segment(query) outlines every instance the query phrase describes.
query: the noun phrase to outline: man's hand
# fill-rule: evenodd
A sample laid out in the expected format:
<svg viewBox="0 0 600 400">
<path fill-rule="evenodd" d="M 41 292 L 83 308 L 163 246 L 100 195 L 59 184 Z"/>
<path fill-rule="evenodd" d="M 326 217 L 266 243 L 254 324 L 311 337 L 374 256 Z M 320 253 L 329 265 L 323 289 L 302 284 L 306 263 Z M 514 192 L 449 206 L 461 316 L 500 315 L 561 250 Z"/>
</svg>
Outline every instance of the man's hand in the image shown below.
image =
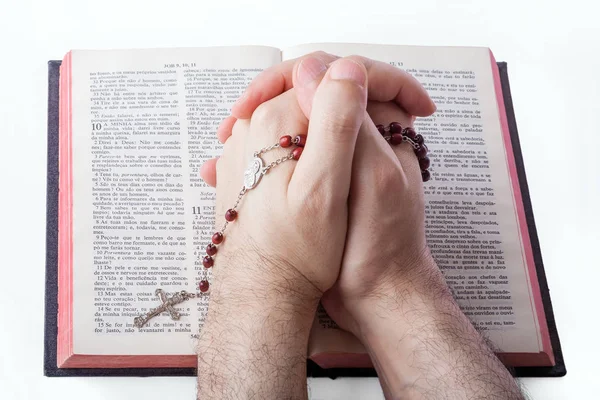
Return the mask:
<svg viewBox="0 0 600 400">
<path fill-rule="evenodd" d="M 400 121 L 403 127 L 412 125 L 412 117 L 391 102 L 369 104 L 368 115 L 359 132 L 353 164 L 349 204 L 349 225 L 340 276 L 335 286 L 326 293 L 322 302 L 329 315 L 340 325 L 354 333 L 367 348 L 376 367 L 387 398 L 489 398 L 520 399 L 521 395 L 514 381 L 454 301 L 440 271 L 430 255 L 425 238 L 423 187 L 419 164 L 410 145 L 390 146 L 382 137 L 374 125 Z M 319 105 L 312 101 L 319 86 L 319 79 L 307 79 L 302 64 L 318 64 L 318 60 L 305 59 L 294 68 L 294 87 L 304 113 L 309 116 Z M 355 57 L 357 63 L 365 63 L 365 58 Z"/>
<path fill-rule="evenodd" d="M 206 323 L 201 333 L 199 348 L 199 394 L 204 398 L 306 398 L 306 364 L 308 336 L 319 299 L 335 282 L 338 276 L 346 235 L 351 171 L 358 131 L 366 114 L 367 90 L 367 75 L 364 66 L 348 60 L 335 61 L 323 78 L 323 71 L 314 71 L 322 82 L 314 94 L 315 107 L 308 121 L 298 106 L 293 89 L 264 103 L 254 111 L 250 120 L 238 120 L 217 165 L 217 221 L 237 199 L 242 184 L 243 172 L 255 151 L 278 142 L 280 136 L 309 133 L 300 161 L 287 161 L 271 169 L 258 185 L 244 196 L 240 204 L 238 218 L 229 225 L 215 259 L 214 280 Z M 290 153 L 291 149 L 277 149 L 266 153 L 262 157 L 267 164 Z M 340 97 L 349 101 L 339 103 Z"/>
<path fill-rule="evenodd" d="M 399 281 L 408 279 L 410 273 L 423 274 L 421 266 L 429 263 L 430 257 L 425 238 L 423 189 L 418 161 L 410 145 L 390 146 L 376 129 L 375 124 L 387 125 L 391 122 L 399 122 L 403 127 L 412 126 L 412 117 L 392 102 L 370 102 L 368 109 L 369 115 L 361 127 L 357 141 L 357 148 L 352 167 L 352 180 L 349 202 L 349 224 L 341 273 L 335 287 L 328 291 L 322 301 L 325 308 L 331 317 L 345 329 L 355 332 L 358 328 L 352 318 L 358 302 L 372 296 L 386 285 L 394 285 Z M 293 82 L 300 107 L 305 115 L 310 115 L 317 105 L 313 103 L 314 95 L 320 83 L 320 76 L 313 79 L 307 79 L 305 64 L 314 65 L 321 61 L 315 58 L 307 58 L 296 64 L 293 74 Z M 355 56 L 350 58 L 359 64 L 370 63 L 368 59 Z M 434 272 L 438 271 L 434 265 Z"/>
</svg>

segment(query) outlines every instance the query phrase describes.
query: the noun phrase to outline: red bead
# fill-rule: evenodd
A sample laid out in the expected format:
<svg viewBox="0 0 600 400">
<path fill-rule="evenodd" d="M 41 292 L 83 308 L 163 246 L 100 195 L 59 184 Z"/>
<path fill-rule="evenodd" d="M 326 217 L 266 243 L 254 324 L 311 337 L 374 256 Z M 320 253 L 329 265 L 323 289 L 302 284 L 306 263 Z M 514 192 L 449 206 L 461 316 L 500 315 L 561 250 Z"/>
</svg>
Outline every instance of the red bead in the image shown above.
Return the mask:
<svg viewBox="0 0 600 400">
<path fill-rule="evenodd" d="M 415 142 L 420 145 L 422 145 L 424 143 L 424 139 L 422 135 L 418 134 L 417 134 L 415 138 Z"/>
<path fill-rule="evenodd" d="M 296 147 L 292 152 L 292 156 L 294 160 L 298 160 L 300 157 L 303 151 L 303 148 L 301 147 Z"/>
<path fill-rule="evenodd" d="M 429 168 L 430 164 L 430 159 L 426 156 L 424 157 L 419 159 L 419 163 L 421 171 L 422 170 L 426 170 Z"/>
<path fill-rule="evenodd" d="M 214 256 L 217 253 L 218 249 L 215 245 L 211 243 L 211 244 L 208 245 L 206 249 L 206 253 L 210 256 Z"/>
<path fill-rule="evenodd" d="M 234 221 L 237 217 L 237 211 L 233 209 L 228 209 L 230 210 L 227 210 L 225 215 L 225 219 L 230 222 Z"/>
<path fill-rule="evenodd" d="M 422 181 L 425 182 L 429 181 L 431 177 L 430 172 L 427 170 L 421 172 L 422 177 Z"/>
<path fill-rule="evenodd" d="M 218 244 L 222 243 L 224 238 L 222 233 L 218 232 L 215 232 L 212 237 L 212 241 L 214 244 Z"/>
<path fill-rule="evenodd" d="M 206 280 L 201 280 L 199 284 L 199 290 L 203 293 L 207 292 L 209 290 L 209 286 L 210 286 L 208 281 Z"/>
<path fill-rule="evenodd" d="M 294 144 L 299 147 L 304 147 L 306 143 L 306 135 L 302 134 L 298 135 L 294 138 Z"/>
<path fill-rule="evenodd" d="M 402 128 L 399 122 L 392 122 L 389 126 L 389 132 L 392 134 L 396 133 L 400 133 L 402 132 Z"/>
<path fill-rule="evenodd" d="M 287 136 L 283 136 L 279 139 L 279 143 L 282 148 L 286 148 L 291 146 L 292 142 L 292 137 L 289 135 L 285 135 Z"/>
<path fill-rule="evenodd" d="M 415 140 L 416 136 L 416 133 L 414 129 L 410 127 L 408 127 L 403 130 L 403 134 L 411 139 Z"/>
<path fill-rule="evenodd" d="M 379 124 L 377 125 L 376 126 L 376 127 L 381 135 L 384 135 L 385 133 L 385 129 L 384 125 Z"/>
<path fill-rule="evenodd" d="M 403 140 L 403 136 L 399 133 L 395 133 L 391 135 L 389 143 L 393 145 L 397 145 L 401 144 Z"/>
<path fill-rule="evenodd" d="M 424 144 L 420 146 L 419 146 L 415 151 L 416 156 L 420 159 L 425 157 L 427 155 L 428 151 L 428 149 L 426 145 Z"/>
<path fill-rule="evenodd" d="M 205 268 L 209 268 L 213 266 L 214 264 L 214 259 L 210 256 L 205 256 L 203 259 L 203 265 Z"/>
</svg>

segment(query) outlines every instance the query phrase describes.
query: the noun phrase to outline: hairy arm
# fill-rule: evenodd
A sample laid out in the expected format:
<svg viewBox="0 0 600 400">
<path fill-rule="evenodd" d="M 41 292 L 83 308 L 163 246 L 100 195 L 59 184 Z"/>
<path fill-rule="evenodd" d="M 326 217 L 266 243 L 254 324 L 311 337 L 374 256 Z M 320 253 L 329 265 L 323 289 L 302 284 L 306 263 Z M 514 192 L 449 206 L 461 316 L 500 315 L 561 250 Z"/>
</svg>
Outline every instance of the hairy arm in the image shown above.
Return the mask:
<svg viewBox="0 0 600 400">
<path fill-rule="evenodd" d="M 368 349 L 377 370 L 387 399 L 524 399 L 514 379 L 458 307 L 444 281 L 443 277 L 432 259 L 427 257 L 428 261 L 400 277 L 389 279 L 387 285 L 379 288 L 369 297 L 356 303 L 354 313 L 357 325 L 356 333 Z M 396 270 L 406 270 L 406 266 L 397 266 Z"/>
<path fill-rule="evenodd" d="M 303 277 L 290 274 L 289 270 L 262 266 L 262 270 L 269 269 L 273 271 L 260 277 L 253 273 L 251 279 L 246 268 L 246 275 L 231 276 L 222 286 L 217 283 L 212 290 L 208 318 L 200 337 L 198 352 L 198 399 L 307 399 L 306 366 L 308 338 L 318 301 L 318 294 L 312 290 Z"/>
</svg>

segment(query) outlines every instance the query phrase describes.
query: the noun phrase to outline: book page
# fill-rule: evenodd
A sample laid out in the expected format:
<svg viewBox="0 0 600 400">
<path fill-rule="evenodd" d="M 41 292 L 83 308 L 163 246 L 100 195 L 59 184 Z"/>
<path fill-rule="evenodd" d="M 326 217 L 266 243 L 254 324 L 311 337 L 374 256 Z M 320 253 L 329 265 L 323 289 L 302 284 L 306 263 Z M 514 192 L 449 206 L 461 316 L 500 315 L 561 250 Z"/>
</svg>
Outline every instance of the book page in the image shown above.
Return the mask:
<svg viewBox="0 0 600 400">
<path fill-rule="evenodd" d="M 432 252 L 461 308 L 479 330 L 502 352 L 539 352 L 542 348 L 538 320 L 532 302 L 532 291 L 527 269 L 511 183 L 493 80 L 489 50 L 485 48 L 432 47 L 338 44 L 313 44 L 283 50 L 283 59 L 295 58 L 313 51 L 320 50 L 341 56 L 356 54 L 386 62 L 410 72 L 423 84 L 439 108 L 433 117 L 416 119 L 415 127 L 424 137 L 430 152 L 432 180 L 424 184 L 425 190 L 427 239 Z M 325 328 L 331 324 L 322 317 L 321 322 Z M 393 121 L 374 121 L 383 125 Z"/>
<path fill-rule="evenodd" d="M 250 81 L 262 70 L 280 62 L 280 49 L 262 47 L 231 47 L 225 48 L 98 51 L 76 51 L 72 52 L 73 202 L 73 303 L 74 350 L 76 354 L 116 355 L 194 354 L 193 342 L 207 312 L 208 295 L 175 306 L 181 314 L 179 321 L 172 320 L 167 312 L 154 318 L 141 331 L 133 326 L 133 318 L 162 304 L 155 291 L 159 287 L 169 294 L 184 290 L 197 294 L 199 281 L 207 277 L 201 261 L 214 229 L 215 191 L 200 180 L 199 169 L 205 160 L 220 155 L 222 148 L 216 138 L 216 129 Z"/>
</svg>

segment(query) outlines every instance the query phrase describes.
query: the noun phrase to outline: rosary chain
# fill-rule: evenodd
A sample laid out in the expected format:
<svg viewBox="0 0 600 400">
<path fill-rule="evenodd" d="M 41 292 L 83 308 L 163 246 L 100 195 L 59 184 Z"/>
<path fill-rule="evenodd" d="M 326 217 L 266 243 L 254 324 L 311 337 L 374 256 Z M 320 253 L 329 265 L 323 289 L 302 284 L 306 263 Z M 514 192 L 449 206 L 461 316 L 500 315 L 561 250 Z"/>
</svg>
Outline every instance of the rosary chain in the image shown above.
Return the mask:
<svg viewBox="0 0 600 400">
<path fill-rule="evenodd" d="M 286 161 L 291 160 L 295 157 L 291 154 L 288 155 L 280 158 L 272 162 L 263 168 L 262 173 L 264 175 L 271 169 L 280 164 Z"/>
<path fill-rule="evenodd" d="M 263 148 L 258 151 L 254 152 L 254 157 L 258 157 L 258 156 L 267 152 L 273 149 L 281 147 L 280 146 L 279 142 L 274 144 Z"/>
<path fill-rule="evenodd" d="M 234 205 L 231 209 L 233 210 L 237 210 L 237 208 L 241 200 L 248 190 L 245 186 L 239 193 L 236 201 Z M 229 221 L 225 221 L 225 222 L 221 230 L 220 231 L 221 234 L 223 234 L 225 230 L 229 223 Z"/>
<path fill-rule="evenodd" d="M 413 148 L 414 149 L 418 149 L 419 147 L 419 145 L 411 139 L 405 136 L 403 137 L 403 141 L 408 142 Z"/>
<path fill-rule="evenodd" d="M 405 141 L 413 147 L 413 149 L 418 149 L 419 147 L 419 145 L 411 139 L 405 136 L 404 135 L 402 139 L 404 143 Z M 385 136 L 384 139 L 388 142 L 390 142 L 391 138 L 390 136 Z"/>
</svg>

